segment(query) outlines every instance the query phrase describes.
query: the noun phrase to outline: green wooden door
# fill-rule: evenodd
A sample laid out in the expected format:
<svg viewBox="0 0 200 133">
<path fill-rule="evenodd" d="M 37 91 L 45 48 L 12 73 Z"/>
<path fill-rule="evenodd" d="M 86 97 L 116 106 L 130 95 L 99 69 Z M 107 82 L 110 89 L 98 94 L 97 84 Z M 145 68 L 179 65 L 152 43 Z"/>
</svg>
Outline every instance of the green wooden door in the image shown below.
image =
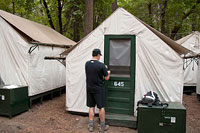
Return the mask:
<svg viewBox="0 0 200 133">
<path fill-rule="evenodd" d="M 105 35 L 104 52 L 104 61 L 105 63 L 111 71 L 111 76 L 109 80 L 105 82 L 106 96 L 106 112 L 111 113 L 133 115 L 134 111 L 134 105 L 135 83 L 135 36 L 133 35 Z"/>
</svg>

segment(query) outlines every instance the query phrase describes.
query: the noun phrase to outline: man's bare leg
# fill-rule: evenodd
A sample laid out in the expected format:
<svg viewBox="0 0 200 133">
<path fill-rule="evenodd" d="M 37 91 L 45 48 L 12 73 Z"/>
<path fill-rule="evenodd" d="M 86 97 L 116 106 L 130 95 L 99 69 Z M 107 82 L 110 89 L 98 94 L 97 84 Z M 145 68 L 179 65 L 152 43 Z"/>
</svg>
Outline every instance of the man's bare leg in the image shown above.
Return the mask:
<svg viewBox="0 0 200 133">
<path fill-rule="evenodd" d="M 94 117 L 95 113 L 94 109 L 96 109 L 94 107 L 90 107 L 89 110 L 89 123 L 88 128 L 90 132 L 93 132 L 94 130 Z"/>
<path fill-rule="evenodd" d="M 103 108 L 102 107 L 99 111 L 100 122 L 104 122 L 105 124 L 105 109 Z"/>
<path fill-rule="evenodd" d="M 95 112 L 94 108 L 95 109 L 94 107 L 90 107 L 89 110 L 89 120 L 93 120 L 94 122 L 94 116 Z"/>
<path fill-rule="evenodd" d="M 105 125 L 105 109 L 103 108 L 102 107 L 99 111 L 100 123 L 100 127 L 99 131 L 101 132 L 105 131 L 109 129 L 109 125 Z"/>
</svg>

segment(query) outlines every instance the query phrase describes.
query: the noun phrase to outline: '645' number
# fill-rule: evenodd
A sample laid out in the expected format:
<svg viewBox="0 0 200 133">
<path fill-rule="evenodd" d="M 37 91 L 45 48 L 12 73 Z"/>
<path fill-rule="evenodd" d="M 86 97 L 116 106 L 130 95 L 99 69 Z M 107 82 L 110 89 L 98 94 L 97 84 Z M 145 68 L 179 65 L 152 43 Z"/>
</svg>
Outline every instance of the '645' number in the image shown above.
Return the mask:
<svg viewBox="0 0 200 133">
<path fill-rule="evenodd" d="M 121 82 L 115 81 L 113 82 L 115 87 L 124 87 L 125 83 L 124 85 L 124 82 Z"/>
</svg>

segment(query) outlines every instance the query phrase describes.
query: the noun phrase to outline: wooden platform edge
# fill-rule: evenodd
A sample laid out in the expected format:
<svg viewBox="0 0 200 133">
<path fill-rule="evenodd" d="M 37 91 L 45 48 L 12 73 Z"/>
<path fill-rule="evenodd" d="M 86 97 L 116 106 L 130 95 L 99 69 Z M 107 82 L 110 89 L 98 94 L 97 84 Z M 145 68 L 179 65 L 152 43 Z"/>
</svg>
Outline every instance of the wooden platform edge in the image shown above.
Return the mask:
<svg viewBox="0 0 200 133">
<path fill-rule="evenodd" d="M 67 86 L 61 86 L 63 87 L 56 88 L 52 90 L 42 93 L 32 96 L 29 96 L 29 108 L 31 109 L 32 108 L 32 104 L 33 100 L 39 100 L 41 104 L 43 102 L 44 98 L 44 97 L 49 96 L 50 99 L 53 99 L 55 95 L 56 94 L 60 96 L 61 94 L 65 93 L 66 87 Z"/>
<path fill-rule="evenodd" d="M 127 127 L 130 128 L 136 129 L 137 127 L 137 117 L 129 116 L 130 115 L 122 116 L 118 115 L 120 114 L 116 114 L 112 115 L 106 114 L 106 119 L 105 117 L 106 123 L 107 124 L 113 126 Z"/>
</svg>

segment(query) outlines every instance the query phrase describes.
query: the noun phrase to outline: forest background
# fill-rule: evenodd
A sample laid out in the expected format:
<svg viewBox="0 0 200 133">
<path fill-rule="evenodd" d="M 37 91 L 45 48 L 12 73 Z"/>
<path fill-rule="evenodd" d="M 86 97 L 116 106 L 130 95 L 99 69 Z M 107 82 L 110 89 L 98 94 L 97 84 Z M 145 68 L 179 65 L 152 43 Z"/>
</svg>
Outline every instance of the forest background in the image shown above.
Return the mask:
<svg viewBox="0 0 200 133">
<path fill-rule="evenodd" d="M 193 31 L 200 31 L 200 0 L 0 0 L 0 9 L 22 17 L 48 26 L 64 35 L 69 38 L 77 42 L 86 35 L 94 29 L 100 24 L 119 7 L 122 7 L 143 21 L 164 34 L 174 40 L 176 40 L 189 34 Z"/>
</svg>

